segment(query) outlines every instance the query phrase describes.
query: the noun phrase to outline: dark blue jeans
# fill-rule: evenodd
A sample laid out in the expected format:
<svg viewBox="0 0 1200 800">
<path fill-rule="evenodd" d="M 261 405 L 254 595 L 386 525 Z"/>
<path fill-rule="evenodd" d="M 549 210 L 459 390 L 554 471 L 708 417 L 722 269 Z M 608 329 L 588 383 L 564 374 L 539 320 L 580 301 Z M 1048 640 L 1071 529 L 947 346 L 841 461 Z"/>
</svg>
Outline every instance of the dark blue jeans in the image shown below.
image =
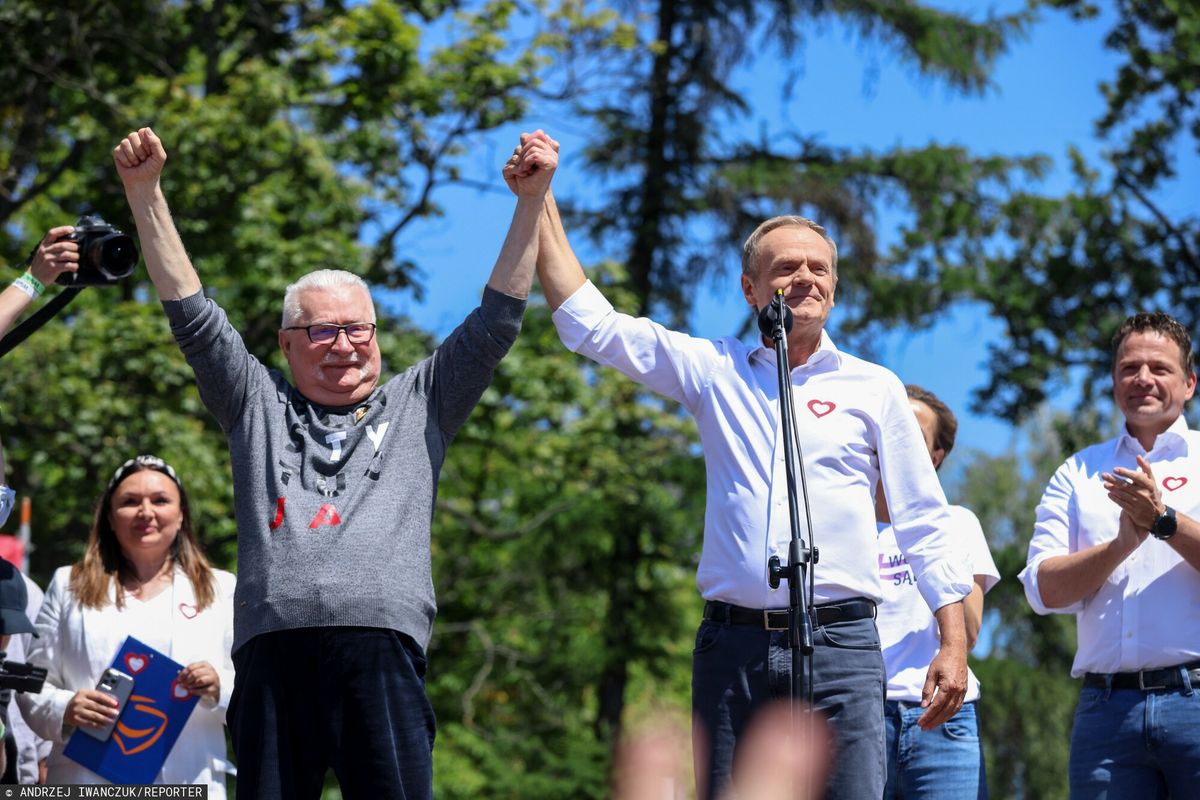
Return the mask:
<svg viewBox="0 0 1200 800">
<path fill-rule="evenodd" d="M 1070 764 L 1070 795 L 1073 800 L 1160 800 L 1200 797 L 1200 688 L 1189 685 L 1181 689 L 1143 692 L 1139 689 L 1082 688 L 1076 712 L 1071 739 Z"/>
<path fill-rule="evenodd" d="M 238 768 L 237 791 L 238 800 L 315 800 L 320 797 L 326 772 L 332 767 L 347 800 L 385 798 L 392 800 L 429 800 L 432 795 L 432 753 L 436 722 L 424 688 L 426 661 L 422 649 L 408 636 L 386 628 L 330 627 L 278 631 L 257 636 L 233 653 L 236 675 L 228 717 Z"/>
<path fill-rule="evenodd" d="M 835 757 L 824 797 L 836 800 L 879 800 L 883 793 L 885 768 L 883 708 L 885 695 L 885 676 L 878 635 L 872 618 L 821 626 L 814 631 L 814 701 L 829 721 L 833 734 Z M 791 656 L 786 631 L 769 631 L 753 627 L 704 620 L 698 631 L 693 655 L 692 710 L 707 732 L 707 775 L 696 776 L 707 788 L 705 798 L 718 798 L 728 790 L 737 742 L 758 709 L 774 700 L 787 698 L 791 673 Z"/>
<path fill-rule="evenodd" d="M 883 800 L 984 800 L 988 797 L 983 754 L 975 702 L 966 703 L 950 720 L 930 731 L 923 731 L 916 722 L 926 712 L 916 703 L 887 701 L 885 713 L 887 757 L 887 781 Z"/>
</svg>

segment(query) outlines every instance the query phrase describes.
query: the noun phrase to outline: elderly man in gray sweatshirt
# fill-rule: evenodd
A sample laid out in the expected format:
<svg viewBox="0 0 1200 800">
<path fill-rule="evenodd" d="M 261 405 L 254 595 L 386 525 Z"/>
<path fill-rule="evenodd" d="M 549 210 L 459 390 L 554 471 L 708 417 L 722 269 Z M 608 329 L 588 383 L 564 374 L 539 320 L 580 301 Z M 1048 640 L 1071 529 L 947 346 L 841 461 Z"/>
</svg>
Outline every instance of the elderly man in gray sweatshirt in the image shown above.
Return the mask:
<svg viewBox="0 0 1200 800">
<path fill-rule="evenodd" d="M 113 154 L 135 220 L 147 268 L 206 405 L 219 422 L 230 444 L 239 540 L 233 656 L 237 674 L 228 717 L 238 763 L 240 798 L 317 798 L 331 766 L 347 797 L 428 798 L 432 795 L 432 749 L 436 723 L 424 690 L 425 654 L 436 609 L 430 562 L 430 527 L 439 473 L 448 445 L 490 383 L 495 368 L 517 337 L 534 271 L 543 200 L 557 163 L 557 145 L 541 131 L 523 136 L 503 175 L 518 195 L 514 217 L 480 304 L 432 355 L 381 385 L 373 303 L 365 283 L 350 273 L 328 269 L 309 273 L 287 289 L 279 340 L 295 385 L 251 355 L 221 308 L 206 296 L 174 226 L 159 181 L 167 155 L 154 131 L 144 128 L 125 137 Z"/>
</svg>

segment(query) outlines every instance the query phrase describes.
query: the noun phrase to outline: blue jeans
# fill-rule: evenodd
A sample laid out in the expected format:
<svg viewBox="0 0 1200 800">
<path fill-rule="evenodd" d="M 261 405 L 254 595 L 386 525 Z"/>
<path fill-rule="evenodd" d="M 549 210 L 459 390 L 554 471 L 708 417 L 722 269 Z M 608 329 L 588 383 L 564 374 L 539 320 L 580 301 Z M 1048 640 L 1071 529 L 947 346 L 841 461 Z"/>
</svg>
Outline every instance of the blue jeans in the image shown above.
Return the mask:
<svg viewBox="0 0 1200 800">
<path fill-rule="evenodd" d="M 692 706 L 707 735 L 706 774 L 696 776 L 708 788 L 703 797 L 716 798 L 728 789 L 737 741 L 757 710 L 771 702 L 788 697 L 791 675 L 791 656 L 787 632 L 705 620 L 699 627 L 693 658 Z M 885 766 L 883 740 L 884 669 L 877 630 L 872 618 L 820 626 L 814 630 L 814 701 L 830 722 L 836 755 L 824 797 L 834 800 L 877 800 L 882 796 Z"/>
<path fill-rule="evenodd" d="M 966 703 L 950 720 L 930 731 L 924 731 L 916 723 L 925 711 L 915 703 L 888 701 L 885 708 L 887 760 L 887 782 L 883 796 L 885 800 L 966 800 L 970 798 L 987 799 L 987 788 L 983 756 L 975 702 Z"/>
<path fill-rule="evenodd" d="M 237 797 L 241 800 L 318 800 L 327 770 L 333 768 L 343 796 L 349 800 L 429 800 L 432 795 L 432 752 L 436 722 L 424 688 L 426 659 L 420 646 L 399 631 L 362 627 L 320 627 L 277 631 L 258 635 L 234 652 L 235 682 L 227 717 L 238 766 Z"/>
<path fill-rule="evenodd" d="M 1169 797 L 1174 800 L 1196 797 L 1200 789 L 1200 693 L 1188 683 L 1183 689 L 1148 691 L 1132 689 L 1082 688 L 1076 712 L 1071 739 L 1070 766 L 1070 795 L 1073 800 L 1152 800 Z"/>
</svg>

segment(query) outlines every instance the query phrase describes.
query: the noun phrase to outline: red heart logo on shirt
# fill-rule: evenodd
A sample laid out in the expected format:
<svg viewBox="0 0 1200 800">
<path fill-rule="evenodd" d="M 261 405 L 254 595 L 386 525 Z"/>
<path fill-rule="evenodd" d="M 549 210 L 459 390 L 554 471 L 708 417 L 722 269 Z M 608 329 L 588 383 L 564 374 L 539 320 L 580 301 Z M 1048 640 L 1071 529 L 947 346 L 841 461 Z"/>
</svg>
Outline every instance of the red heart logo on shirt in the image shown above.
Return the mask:
<svg viewBox="0 0 1200 800">
<path fill-rule="evenodd" d="M 825 416 L 832 412 L 836 407 L 835 403 L 819 400 L 810 400 L 807 405 L 810 411 L 818 418 Z"/>
<path fill-rule="evenodd" d="M 131 674 L 135 675 L 141 672 L 149 663 L 149 657 L 142 654 L 130 653 L 125 656 L 125 664 Z"/>
<path fill-rule="evenodd" d="M 1163 488 L 1168 491 L 1173 491 L 1185 485 L 1189 480 L 1185 477 L 1168 477 L 1163 479 Z"/>
<path fill-rule="evenodd" d="M 179 603 L 179 609 L 182 615 L 189 619 L 193 619 L 198 615 L 199 611 L 197 606 L 186 603 Z"/>
<path fill-rule="evenodd" d="M 191 695 L 190 690 L 178 683 L 178 677 L 172 681 L 170 695 L 175 700 L 187 700 Z"/>
</svg>

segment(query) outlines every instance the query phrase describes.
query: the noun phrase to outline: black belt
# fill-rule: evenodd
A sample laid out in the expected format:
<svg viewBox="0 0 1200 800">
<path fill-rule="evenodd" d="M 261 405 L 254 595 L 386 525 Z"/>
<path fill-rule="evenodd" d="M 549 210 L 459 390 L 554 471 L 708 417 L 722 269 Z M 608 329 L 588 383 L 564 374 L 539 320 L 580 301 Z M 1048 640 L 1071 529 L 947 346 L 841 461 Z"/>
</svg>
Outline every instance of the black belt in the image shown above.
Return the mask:
<svg viewBox="0 0 1200 800">
<path fill-rule="evenodd" d="M 1110 686 L 1114 689 L 1138 689 L 1144 691 L 1165 689 L 1170 690 L 1184 688 L 1184 673 L 1186 672 L 1192 687 L 1200 691 L 1200 661 L 1175 666 L 1136 672 L 1124 672 L 1109 674 L 1085 672 L 1083 684 L 1085 688 L 1106 688 Z"/>
<path fill-rule="evenodd" d="M 719 601 L 707 601 L 704 610 L 703 619 L 737 625 L 746 625 L 771 630 L 788 630 L 789 609 L 751 609 Z M 854 598 L 847 600 L 818 605 L 813 608 L 815 625 L 819 627 L 839 622 L 876 618 L 876 605 L 873 601 L 863 598 Z"/>
</svg>

